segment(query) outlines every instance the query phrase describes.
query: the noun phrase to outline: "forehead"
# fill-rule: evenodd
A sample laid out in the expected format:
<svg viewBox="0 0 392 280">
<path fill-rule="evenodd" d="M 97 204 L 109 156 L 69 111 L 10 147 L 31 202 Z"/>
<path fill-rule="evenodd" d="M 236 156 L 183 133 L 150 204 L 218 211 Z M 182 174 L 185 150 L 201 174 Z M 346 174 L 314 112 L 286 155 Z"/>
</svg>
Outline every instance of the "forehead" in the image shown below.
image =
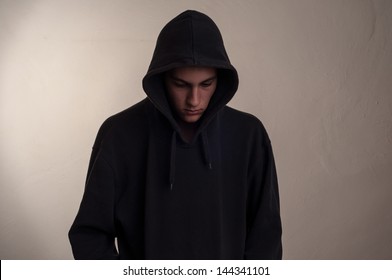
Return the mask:
<svg viewBox="0 0 392 280">
<path fill-rule="evenodd" d="M 212 67 L 179 67 L 181 68 L 176 68 L 170 71 L 169 72 L 169 76 L 173 77 L 174 78 L 185 80 L 200 80 L 212 78 L 216 76 L 216 69 Z"/>
</svg>

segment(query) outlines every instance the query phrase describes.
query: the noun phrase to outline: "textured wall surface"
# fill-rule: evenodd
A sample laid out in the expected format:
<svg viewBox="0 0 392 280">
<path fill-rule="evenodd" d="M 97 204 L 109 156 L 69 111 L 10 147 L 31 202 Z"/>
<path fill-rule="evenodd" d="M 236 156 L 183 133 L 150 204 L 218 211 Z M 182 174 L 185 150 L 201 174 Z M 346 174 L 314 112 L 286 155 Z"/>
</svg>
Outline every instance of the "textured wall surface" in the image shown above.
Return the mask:
<svg viewBox="0 0 392 280">
<path fill-rule="evenodd" d="M 0 0 L 0 259 L 72 259 L 67 233 L 77 211 L 83 190 L 90 150 L 99 125 L 109 116 L 132 105 L 144 97 L 140 82 L 147 69 L 158 33 L 165 23 L 185 9 L 197 9 L 210 15 L 220 27 L 230 56 L 240 75 L 240 89 L 230 105 L 258 116 L 269 131 L 276 157 L 280 185 L 285 259 L 392 259 L 392 1 L 372 0 L 305 0 L 225 1 L 213 0 L 191 1 L 128 1 Z"/>
</svg>

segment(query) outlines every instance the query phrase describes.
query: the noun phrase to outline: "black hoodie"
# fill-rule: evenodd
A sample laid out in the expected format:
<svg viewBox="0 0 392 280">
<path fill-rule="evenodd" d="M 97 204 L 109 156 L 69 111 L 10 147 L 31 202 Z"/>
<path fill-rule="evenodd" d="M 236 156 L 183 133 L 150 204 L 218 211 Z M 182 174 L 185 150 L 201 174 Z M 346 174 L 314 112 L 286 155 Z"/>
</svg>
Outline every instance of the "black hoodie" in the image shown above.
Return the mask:
<svg viewBox="0 0 392 280">
<path fill-rule="evenodd" d="M 256 117 L 225 106 L 237 91 L 238 76 L 227 55 L 220 32 L 214 22 L 204 14 L 194 11 L 186 11 L 169 22 L 160 33 L 149 69 L 143 80 L 143 86 L 148 98 L 106 120 L 99 130 L 91 156 L 84 194 L 79 211 L 69 233 L 75 259 L 281 259 L 282 253 L 278 187 L 274 160 L 269 138 L 261 122 Z M 183 66 L 204 66 L 216 68 L 218 73 L 218 85 L 206 111 L 198 122 L 198 131 L 190 144 L 182 139 L 179 128 L 166 97 L 163 75 L 166 71 Z M 118 244 L 116 249 L 115 238 Z"/>
</svg>

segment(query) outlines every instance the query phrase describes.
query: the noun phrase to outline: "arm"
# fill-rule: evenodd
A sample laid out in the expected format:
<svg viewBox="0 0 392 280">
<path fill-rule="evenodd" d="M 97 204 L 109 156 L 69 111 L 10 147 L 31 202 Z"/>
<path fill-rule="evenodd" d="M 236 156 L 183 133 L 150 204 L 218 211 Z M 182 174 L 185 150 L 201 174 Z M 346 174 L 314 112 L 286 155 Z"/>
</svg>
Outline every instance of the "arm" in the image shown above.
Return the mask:
<svg viewBox="0 0 392 280">
<path fill-rule="evenodd" d="M 114 202 L 115 176 L 112 168 L 104 156 L 104 153 L 100 146 L 102 139 L 107 130 L 104 124 L 98 135 L 91 156 L 84 193 L 78 213 L 73 223 L 69 232 L 69 237 L 75 259 L 116 259 L 118 256 L 114 241 L 116 236 L 114 222 Z"/>
<path fill-rule="evenodd" d="M 277 175 L 271 144 L 266 133 L 263 128 L 256 138 L 253 155 L 252 162 L 249 168 L 249 190 L 248 195 L 247 234 L 244 259 L 282 259 L 282 244 L 281 240 L 282 230 L 280 214 L 280 208 Z"/>
</svg>

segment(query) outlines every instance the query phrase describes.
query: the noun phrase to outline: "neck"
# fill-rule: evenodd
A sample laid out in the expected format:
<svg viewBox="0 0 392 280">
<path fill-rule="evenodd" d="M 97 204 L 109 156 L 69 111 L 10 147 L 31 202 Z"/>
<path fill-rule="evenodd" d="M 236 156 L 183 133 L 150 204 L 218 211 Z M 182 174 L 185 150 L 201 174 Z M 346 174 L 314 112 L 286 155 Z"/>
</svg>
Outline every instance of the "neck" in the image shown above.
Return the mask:
<svg viewBox="0 0 392 280">
<path fill-rule="evenodd" d="M 177 123 L 179 124 L 179 125 L 182 138 L 188 143 L 191 143 L 196 133 L 198 126 L 198 124 L 196 123 L 188 123 L 181 121 Z"/>
</svg>

